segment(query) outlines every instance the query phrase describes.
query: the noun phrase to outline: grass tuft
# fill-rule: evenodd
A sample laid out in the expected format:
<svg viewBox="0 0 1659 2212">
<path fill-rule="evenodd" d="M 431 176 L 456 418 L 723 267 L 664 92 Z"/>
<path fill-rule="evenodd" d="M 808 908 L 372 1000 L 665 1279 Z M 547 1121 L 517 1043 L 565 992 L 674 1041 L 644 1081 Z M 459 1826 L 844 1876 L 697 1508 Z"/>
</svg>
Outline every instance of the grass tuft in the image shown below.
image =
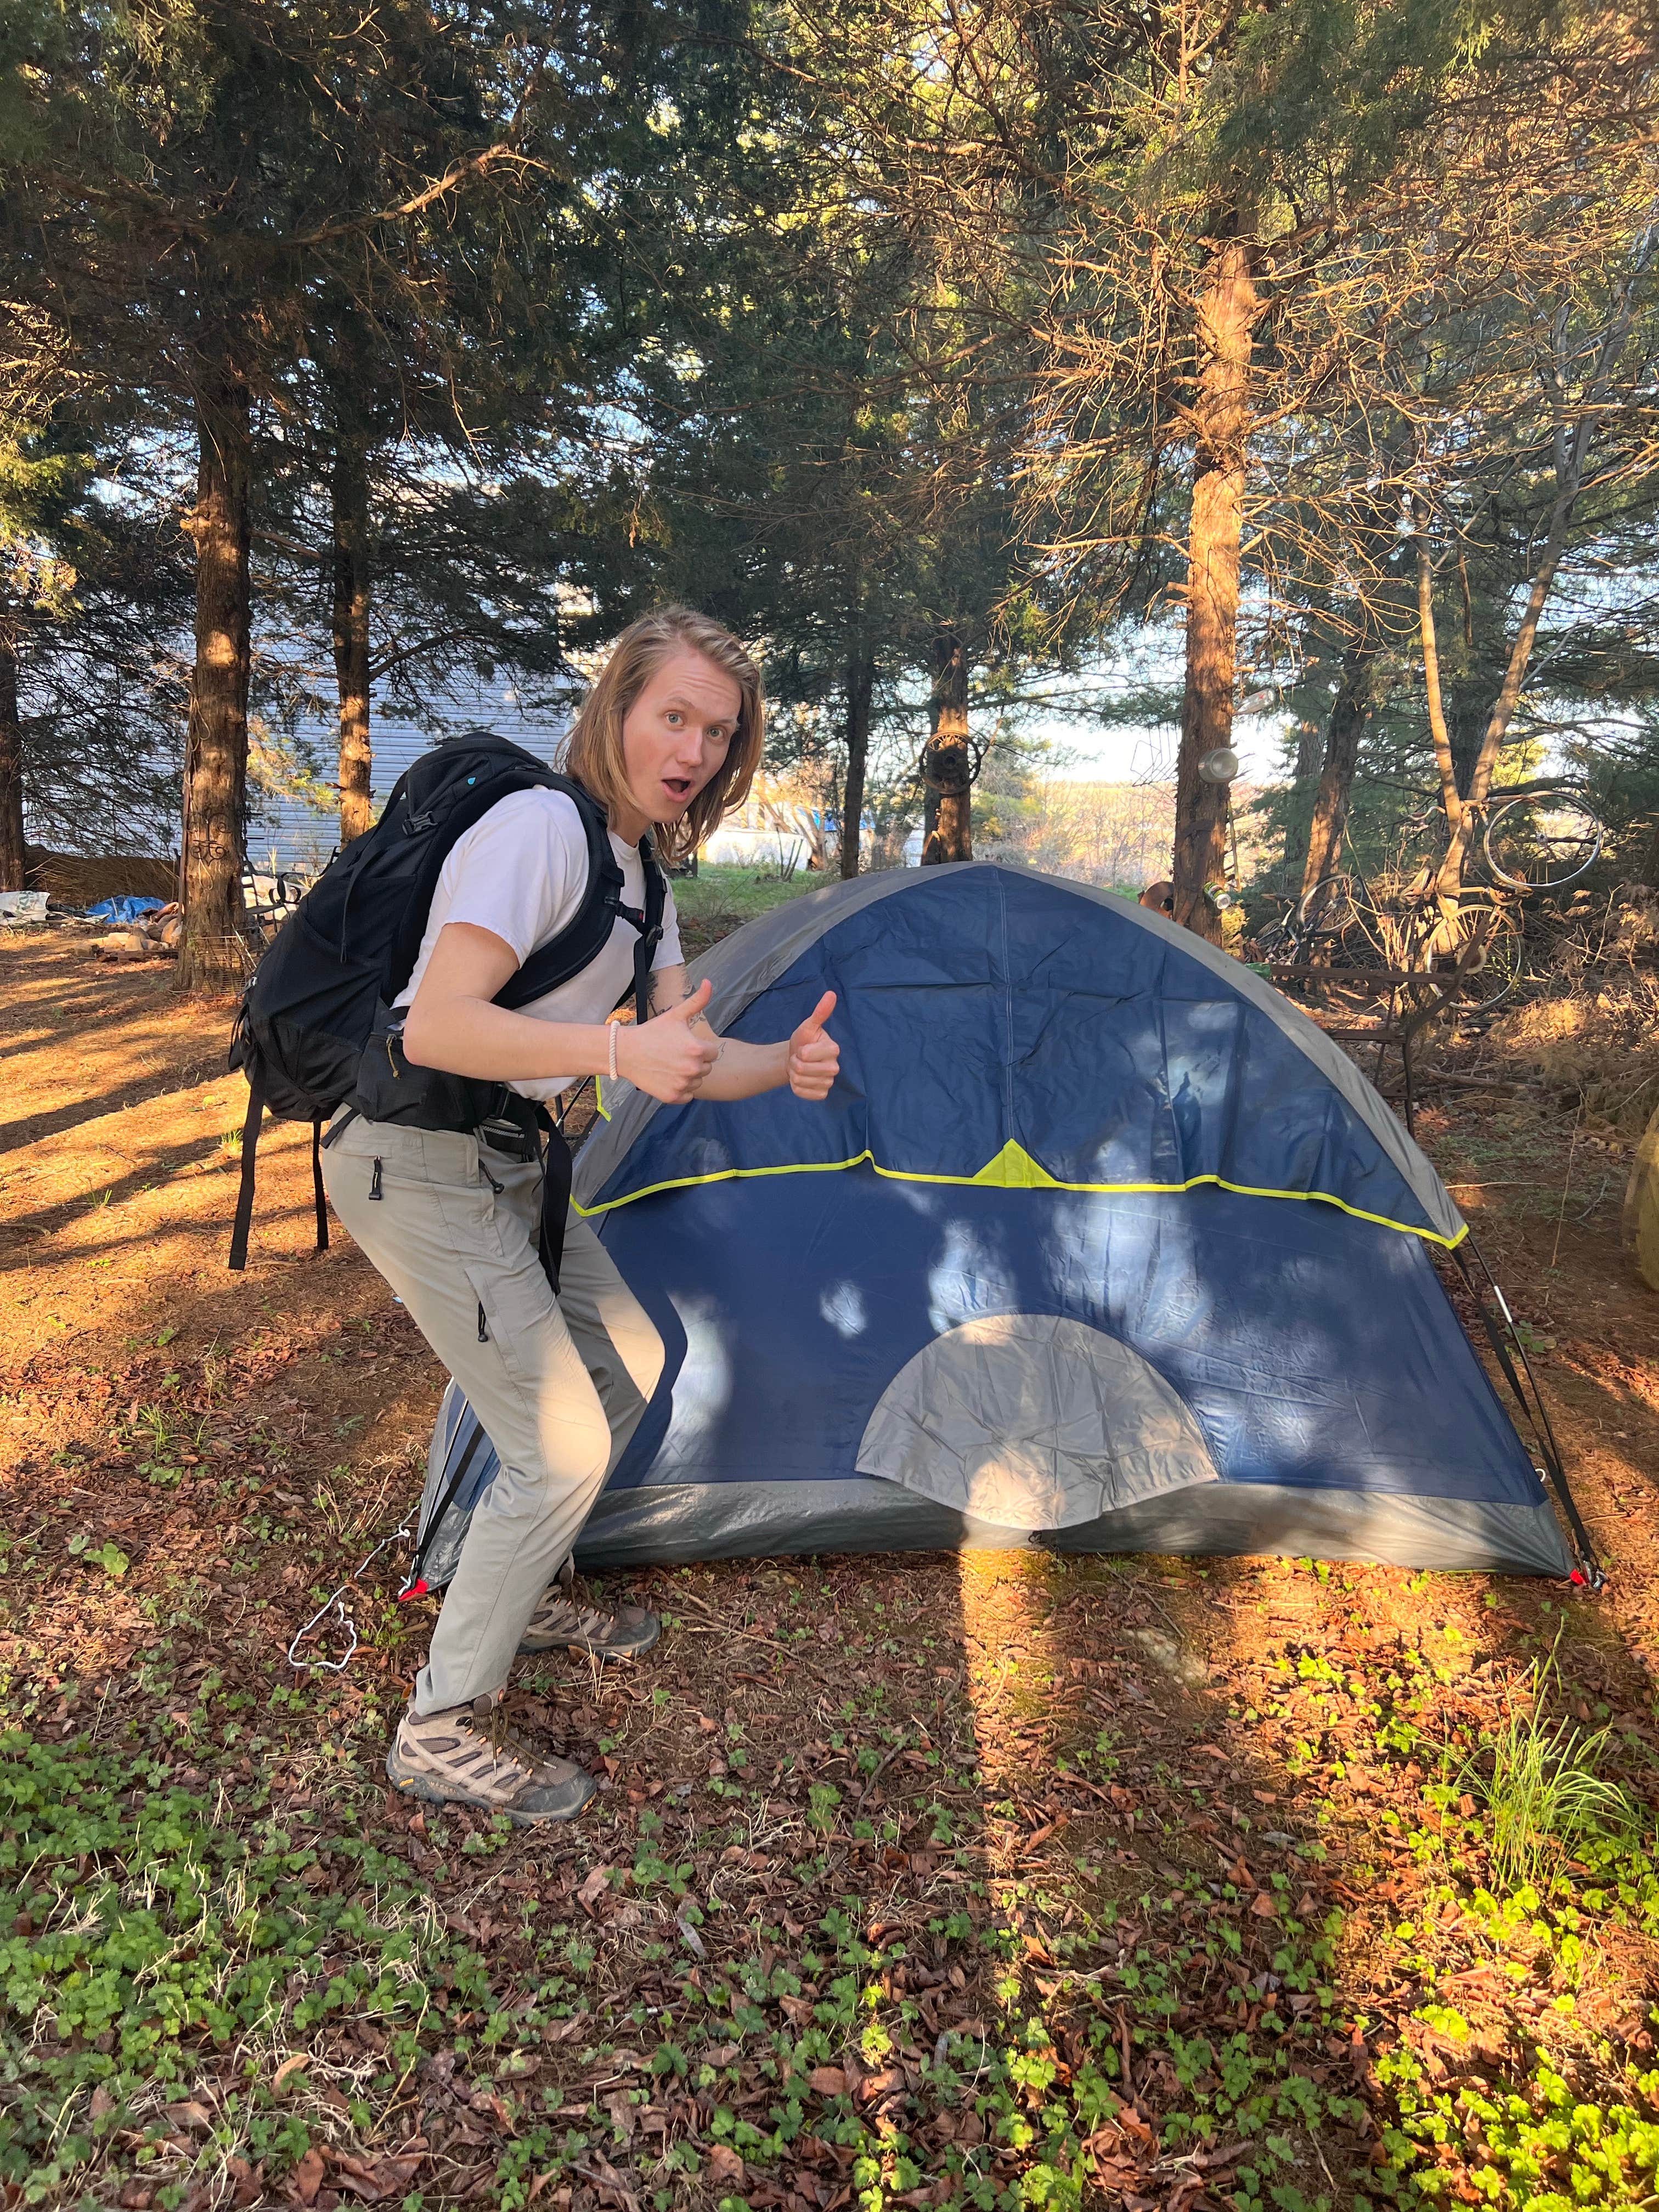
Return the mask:
<svg viewBox="0 0 1659 2212">
<path fill-rule="evenodd" d="M 1533 1701 L 1526 1709 L 1512 1711 L 1503 1726 L 1464 1766 L 1456 1784 L 1483 1808 L 1488 1828 L 1488 1848 L 1494 1873 L 1510 1888 L 1543 1885 L 1565 1859 L 1580 1856 L 1587 1846 L 1610 1838 L 1635 1838 L 1640 1821 L 1626 1790 L 1601 1771 L 1608 1758 L 1611 1732 L 1607 1727 L 1587 1732 L 1565 1717 L 1551 1722 L 1543 1710 L 1542 1695 L 1554 1671 L 1553 1661 L 1533 1669 Z"/>
</svg>

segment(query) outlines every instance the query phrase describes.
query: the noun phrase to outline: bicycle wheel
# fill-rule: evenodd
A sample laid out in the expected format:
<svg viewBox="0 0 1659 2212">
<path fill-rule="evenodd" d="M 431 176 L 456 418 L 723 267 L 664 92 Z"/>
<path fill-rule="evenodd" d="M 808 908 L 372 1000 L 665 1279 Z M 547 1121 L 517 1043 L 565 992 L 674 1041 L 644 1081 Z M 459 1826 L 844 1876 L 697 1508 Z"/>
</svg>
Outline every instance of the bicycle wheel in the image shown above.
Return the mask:
<svg viewBox="0 0 1659 2212">
<path fill-rule="evenodd" d="M 1388 939 L 1388 929 L 1362 878 L 1344 872 L 1321 879 L 1304 896 L 1297 911 L 1304 955 L 1312 963 L 1340 969 L 1373 971 L 1393 965 Z"/>
<path fill-rule="evenodd" d="M 1259 956 L 1267 962 L 1285 962 L 1291 959 L 1293 950 L 1289 934 L 1289 916 L 1278 916 L 1256 933 L 1255 942 Z"/>
<path fill-rule="evenodd" d="M 1340 939 L 1359 921 L 1358 896 L 1353 878 L 1345 872 L 1322 878 L 1304 895 L 1295 909 L 1297 927 L 1307 937 Z"/>
<path fill-rule="evenodd" d="M 1485 856 L 1497 882 L 1519 890 L 1559 889 L 1582 878 L 1599 856 L 1605 836 L 1604 825 L 1583 802 L 1568 792 L 1530 793 L 1503 803 L 1488 817 L 1482 841 Z"/>
<path fill-rule="evenodd" d="M 1470 930 L 1489 914 L 1493 916 L 1480 948 L 1465 967 L 1463 988 L 1457 1001 L 1460 1012 L 1474 1015 L 1493 1010 L 1512 994 L 1526 973 L 1527 962 L 1525 939 L 1520 915 L 1511 908 L 1466 898 L 1460 907 L 1460 927 L 1466 919 Z M 1438 954 L 1431 963 L 1432 969 L 1443 973 L 1455 967 L 1456 957 L 1449 954 Z"/>
</svg>

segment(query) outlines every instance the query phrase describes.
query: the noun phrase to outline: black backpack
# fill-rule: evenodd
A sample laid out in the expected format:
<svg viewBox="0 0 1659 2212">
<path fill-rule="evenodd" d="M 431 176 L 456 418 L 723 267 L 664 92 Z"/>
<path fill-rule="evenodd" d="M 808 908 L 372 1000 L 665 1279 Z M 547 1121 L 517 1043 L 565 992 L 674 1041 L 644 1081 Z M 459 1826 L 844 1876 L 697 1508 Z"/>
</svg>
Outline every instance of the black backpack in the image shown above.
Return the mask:
<svg viewBox="0 0 1659 2212">
<path fill-rule="evenodd" d="M 368 1116 L 431 1129 L 470 1129 L 503 1112 L 549 1133 L 548 1182 L 568 1189 L 569 1155 L 544 1112 L 500 1085 L 398 1063 L 402 1011 L 392 1007 L 415 966 L 442 864 L 459 837 L 503 798 L 531 788 L 562 792 L 574 802 L 587 835 L 590 878 L 580 909 L 558 936 L 534 951 L 495 999 L 508 1009 L 529 1004 L 580 973 L 605 949 L 618 915 L 638 931 L 633 988 L 638 1019 L 647 1018 L 649 973 L 662 927 L 666 884 L 647 836 L 640 842 L 647 888 L 644 910 L 628 908 L 602 805 L 580 785 L 488 729 L 473 729 L 447 739 L 415 762 L 397 783 L 377 823 L 332 860 L 262 957 L 242 996 L 232 1035 L 228 1062 L 246 1073 L 250 1087 L 229 1267 L 244 1268 L 253 1203 L 258 1136 L 265 1108 L 277 1119 L 310 1120 L 318 1249 L 328 1247 L 319 1152 L 323 1123 L 343 1103 Z M 542 1257 L 556 1285 L 564 1212 L 556 1190 L 548 1188 Z"/>
</svg>

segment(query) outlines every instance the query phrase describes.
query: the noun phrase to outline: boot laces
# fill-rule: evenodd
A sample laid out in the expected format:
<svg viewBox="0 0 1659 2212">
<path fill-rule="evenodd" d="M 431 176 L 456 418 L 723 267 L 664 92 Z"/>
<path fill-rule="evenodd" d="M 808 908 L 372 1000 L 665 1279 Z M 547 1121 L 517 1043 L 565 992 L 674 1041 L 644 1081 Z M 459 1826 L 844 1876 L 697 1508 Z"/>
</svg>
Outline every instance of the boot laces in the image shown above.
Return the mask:
<svg viewBox="0 0 1659 2212">
<path fill-rule="evenodd" d="M 556 1594 L 550 1592 L 539 1615 L 549 1631 L 574 1633 L 594 1641 L 603 1640 L 616 1631 L 617 1613 L 592 1607 L 581 1608 L 562 1589 Z"/>
<path fill-rule="evenodd" d="M 497 1763 L 514 1765 L 529 1777 L 533 1776 L 541 1756 L 532 1743 L 508 1722 L 504 1701 L 496 1699 L 482 1717 L 475 1705 L 472 1726 L 489 1745 Z"/>
</svg>

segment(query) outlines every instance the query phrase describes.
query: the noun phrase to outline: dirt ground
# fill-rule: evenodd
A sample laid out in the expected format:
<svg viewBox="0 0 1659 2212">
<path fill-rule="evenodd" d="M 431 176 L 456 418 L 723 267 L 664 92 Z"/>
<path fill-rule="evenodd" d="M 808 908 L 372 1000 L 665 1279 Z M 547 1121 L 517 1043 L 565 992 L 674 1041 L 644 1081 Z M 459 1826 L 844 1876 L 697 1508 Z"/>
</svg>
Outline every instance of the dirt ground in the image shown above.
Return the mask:
<svg viewBox="0 0 1659 2212">
<path fill-rule="evenodd" d="M 222 1066 L 228 1005 L 179 997 L 166 969 L 100 969 L 78 939 L 55 934 L 0 945 L 0 2183 L 8 2202 L 183 2209 L 234 2203 L 783 2208 L 911 2204 L 1335 2207 L 1412 2197 L 1540 2207 L 1650 2202 L 1659 2155 L 1659 2074 L 1651 2073 L 1659 1935 L 1656 1308 L 1617 1245 L 1626 1150 L 1547 1082 L 1433 1090 L 1417 1124 L 1522 1323 L 1608 1582 L 1597 1595 L 1537 1583 L 1277 1560 L 1063 1559 L 1039 1553 L 747 1563 L 641 1574 L 625 1587 L 668 1619 L 660 1651 L 631 1671 L 549 1662 L 525 1675 L 523 1711 L 605 1780 L 580 1825 L 551 1835 L 415 1811 L 386 1788 L 381 1762 L 432 1615 L 395 1607 L 396 1552 L 350 1597 L 360 1646 L 344 1672 L 300 1674 L 283 1657 L 295 1631 L 414 1500 L 442 1377 L 413 1328 L 341 1231 L 316 1255 L 305 1131 L 268 1128 L 248 1272 L 225 1270 L 245 1091 Z M 1481 1744 L 1536 1704 L 1592 1747 L 1632 1808 L 1626 1827 L 1500 1881 L 1475 1769 Z M 1504 1080 L 1491 1038 L 1440 1058 Z"/>
</svg>

